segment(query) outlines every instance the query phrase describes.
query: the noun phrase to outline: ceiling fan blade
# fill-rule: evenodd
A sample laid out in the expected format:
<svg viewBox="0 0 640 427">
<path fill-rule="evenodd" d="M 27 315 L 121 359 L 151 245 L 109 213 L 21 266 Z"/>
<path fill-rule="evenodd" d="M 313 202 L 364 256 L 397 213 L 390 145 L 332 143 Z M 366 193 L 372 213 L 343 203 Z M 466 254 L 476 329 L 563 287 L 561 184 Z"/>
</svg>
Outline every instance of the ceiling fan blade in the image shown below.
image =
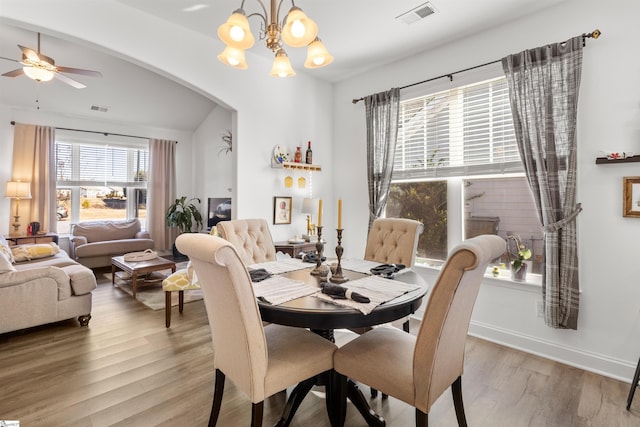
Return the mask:
<svg viewBox="0 0 640 427">
<path fill-rule="evenodd" d="M 18 62 L 18 63 L 21 61 L 14 59 L 5 57 L 1 57 L 0 55 L 0 59 L 8 60 L 14 62 Z"/>
<path fill-rule="evenodd" d="M 87 86 L 83 84 L 65 76 L 59 73 L 54 73 L 54 78 L 56 78 L 61 81 L 75 88 L 80 89 L 84 88 Z"/>
<path fill-rule="evenodd" d="M 57 66 L 57 70 L 60 72 L 79 74 L 94 77 L 102 77 L 101 73 L 97 71 L 81 69 L 69 67 Z"/>
<path fill-rule="evenodd" d="M 24 72 L 22 68 L 20 68 L 18 69 L 4 73 L 2 76 L 9 77 L 16 77 L 24 74 Z"/>
<path fill-rule="evenodd" d="M 17 46 L 22 50 L 22 51 L 25 57 L 29 58 L 33 61 L 40 61 L 40 57 L 38 53 L 30 48 L 25 47 L 20 45 Z"/>
</svg>

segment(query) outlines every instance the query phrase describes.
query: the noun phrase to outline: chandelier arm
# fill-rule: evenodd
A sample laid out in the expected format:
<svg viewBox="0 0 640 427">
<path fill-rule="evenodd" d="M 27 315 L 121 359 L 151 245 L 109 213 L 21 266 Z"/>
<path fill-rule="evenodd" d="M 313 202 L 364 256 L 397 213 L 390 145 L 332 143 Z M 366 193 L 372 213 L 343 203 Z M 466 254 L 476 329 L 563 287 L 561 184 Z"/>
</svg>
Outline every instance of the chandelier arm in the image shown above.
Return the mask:
<svg viewBox="0 0 640 427">
<path fill-rule="evenodd" d="M 265 25 L 265 29 L 266 28 L 268 24 L 266 16 L 258 12 L 255 12 L 248 15 L 247 14 L 247 19 L 253 16 L 257 16 L 261 18 L 262 18 L 263 21 Z"/>
<path fill-rule="evenodd" d="M 284 25 L 284 18 L 282 24 L 279 23 L 280 10 L 283 2 L 284 2 L 284 0 L 280 0 L 280 1 L 277 8 L 277 12 L 275 16 L 276 17 L 272 17 L 272 21 L 279 24 L 279 25 Z M 293 4 L 293 0 L 292 0 L 292 4 Z"/>
</svg>

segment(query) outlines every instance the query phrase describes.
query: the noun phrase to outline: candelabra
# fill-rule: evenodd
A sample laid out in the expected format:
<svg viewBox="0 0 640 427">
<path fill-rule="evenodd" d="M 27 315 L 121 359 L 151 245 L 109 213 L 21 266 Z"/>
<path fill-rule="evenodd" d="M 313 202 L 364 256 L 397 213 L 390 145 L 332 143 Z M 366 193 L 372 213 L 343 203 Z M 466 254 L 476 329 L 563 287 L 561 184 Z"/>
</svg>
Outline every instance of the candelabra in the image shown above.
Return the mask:
<svg viewBox="0 0 640 427">
<path fill-rule="evenodd" d="M 337 264 L 335 271 L 331 276 L 329 280 L 334 283 L 343 283 L 349 280 L 343 275 L 341 265 L 341 258 L 344 250 L 341 245 L 342 235 L 343 229 L 337 228 L 337 244 L 336 248 Z"/>
<path fill-rule="evenodd" d="M 316 266 L 310 273 L 311 275 L 328 276 L 328 266 L 324 265 L 322 261 L 324 246 L 324 242 L 322 242 L 322 226 L 316 226 L 317 234 L 316 250 L 317 254 L 317 259 Z"/>
</svg>

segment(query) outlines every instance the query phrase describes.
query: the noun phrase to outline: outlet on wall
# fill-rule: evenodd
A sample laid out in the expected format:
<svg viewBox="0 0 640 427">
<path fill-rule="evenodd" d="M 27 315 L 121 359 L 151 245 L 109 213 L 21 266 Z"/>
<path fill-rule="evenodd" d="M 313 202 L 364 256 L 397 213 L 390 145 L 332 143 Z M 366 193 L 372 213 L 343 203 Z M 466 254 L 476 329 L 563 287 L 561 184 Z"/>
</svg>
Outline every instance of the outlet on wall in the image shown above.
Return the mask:
<svg viewBox="0 0 640 427">
<path fill-rule="evenodd" d="M 541 300 L 537 300 L 535 305 L 536 315 L 538 317 L 544 317 L 544 308 L 543 301 Z"/>
</svg>

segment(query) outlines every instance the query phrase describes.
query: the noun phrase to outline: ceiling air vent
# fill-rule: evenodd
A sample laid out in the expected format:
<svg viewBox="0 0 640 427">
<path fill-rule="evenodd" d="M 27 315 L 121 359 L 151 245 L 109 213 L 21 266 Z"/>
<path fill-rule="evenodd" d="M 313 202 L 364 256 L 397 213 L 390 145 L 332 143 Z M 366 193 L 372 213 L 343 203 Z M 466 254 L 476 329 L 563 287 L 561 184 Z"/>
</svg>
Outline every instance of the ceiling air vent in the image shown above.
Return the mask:
<svg viewBox="0 0 640 427">
<path fill-rule="evenodd" d="M 104 107 L 93 105 L 89 108 L 93 111 L 106 112 L 108 111 L 108 107 Z"/>
<path fill-rule="evenodd" d="M 404 23 L 408 25 L 418 21 L 426 17 L 435 13 L 435 10 L 433 6 L 429 1 L 419 6 L 396 17 L 396 19 L 401 19 Z"/>
</svg>

